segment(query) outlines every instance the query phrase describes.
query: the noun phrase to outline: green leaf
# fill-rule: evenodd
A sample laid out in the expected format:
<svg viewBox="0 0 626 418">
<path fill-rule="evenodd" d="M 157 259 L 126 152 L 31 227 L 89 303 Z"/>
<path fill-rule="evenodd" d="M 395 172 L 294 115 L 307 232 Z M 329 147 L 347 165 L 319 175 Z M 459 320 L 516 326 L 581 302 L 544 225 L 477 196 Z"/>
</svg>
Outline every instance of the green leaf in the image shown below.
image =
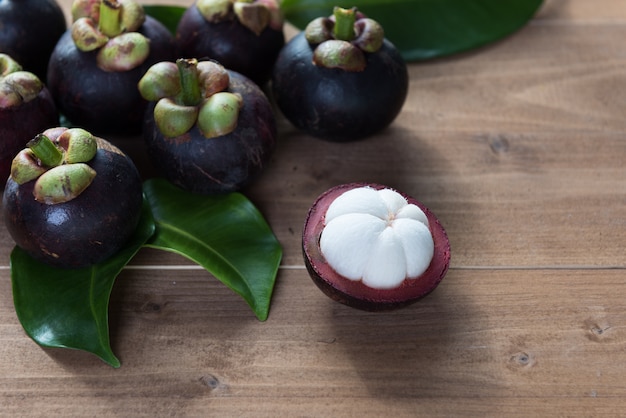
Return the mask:
<svg viewBox="0 0 626 418">
<path fill-rule="evenodd" d="M 80 269 L 63 269 L 50 266 L 34 259 L 18 247 L 15 247 L 10 256 L 14 304 L 18 318 L 26 333 L 40 346 L 67 348 L 83 350 L 94 354 L 113 367 L 119 367 L 120 363 L 110 348 L 108 321 L 108 307 L 110 295 L 115 279 L 121 270 L 151 236 L 154 232 L 154 222 L 146 199 L 144 199 L 141 220 L 134 234 L 124 248 L 112 258 L 93 266 Z"/>
<path fill-rule="evenodd" d="M 314 18 L 331 15 L 334 5 L 346 8 L 355 6 L 369 17 L 379 22 L 385 30 L 386 37 L 396 46 L 407 61 L 417 61 L 456 53 L 479 47 L 503 38 L 520 28 L 535 14 L 542 2 L 541 0 L 284 0 L 281 4 L 286 19 L 295 26 L 302 29 Z"/>
<path fill-rule="evenodd" d="M 143 8 L 145 13 L 162 23 L 172 34 L 175 34 L 178 23 L 187 8 L 180 6 L 149 5 L 144 5 Z"/>
<path fill-rule="evenodd" d="M 253 204 L 240 193 L 212 196 L 193 194 L 182 190 L 162 179 L 152 179 L 144 182 L 144 191 L 151 205 L 157 230 L 146 246 L 177 253 L 199 264 L 246 301 L 261 322 L 267 319 L 278 268 L 282 257 L 282 248 L 265 220 Z"/>
</svg>

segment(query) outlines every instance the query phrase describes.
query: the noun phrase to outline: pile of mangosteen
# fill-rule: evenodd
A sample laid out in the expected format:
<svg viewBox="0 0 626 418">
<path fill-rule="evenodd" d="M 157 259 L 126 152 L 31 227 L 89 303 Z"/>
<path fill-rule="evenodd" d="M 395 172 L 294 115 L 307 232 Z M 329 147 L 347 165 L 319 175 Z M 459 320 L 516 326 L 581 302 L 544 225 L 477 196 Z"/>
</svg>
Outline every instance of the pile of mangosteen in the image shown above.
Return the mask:
<svg viewBox="0 0 626 418">
<path fill-rule="evenodd" d="M 121 148 L 104 139 L 108 135 L 143 138 L 147 154 L 160 176 L 190 193 L 215 194 L 239 191 L 260 175 L 277 144 L 276 114 L 280 113 L 299 130 L 326 141 L 347 142 L 365 139 L 390 125 L 402 109 L 408 90 L 408 71 L 400 53 L 386 37 L 382 26 L 356 9 L 335 8 L 330 16 L 319 17 L 286 42 L 283 18 L 278 0 L 197 0 L 183 14 L 174 32 L 147 14 L 137 0 L 75 0 L 71 9 L 72 22 L 67 28 L 62 12 L 54 0 L 0 0 L 0 24 L 4 27 L 0 41 L 0 132 L 0 175 L 7 177 L 3 200 L 4 219 L 15 242 L 35 258 L 63 268 L 77 268 L 101 262 L 116 252 L 137 226 L 142 199 L 141 174 Z M 372 310 L 391 309 L 409 304 L 431 292 L 445 275 L 449 261 L 449 245 L 444 230 L 431 212 L 414 199 L 381 185 L 343 184 L 321 195 L 309 212 L 304 228 L 302 246 L 306 266 L 316 283 L 332 298 L 356 308 Z"/>
</svg>

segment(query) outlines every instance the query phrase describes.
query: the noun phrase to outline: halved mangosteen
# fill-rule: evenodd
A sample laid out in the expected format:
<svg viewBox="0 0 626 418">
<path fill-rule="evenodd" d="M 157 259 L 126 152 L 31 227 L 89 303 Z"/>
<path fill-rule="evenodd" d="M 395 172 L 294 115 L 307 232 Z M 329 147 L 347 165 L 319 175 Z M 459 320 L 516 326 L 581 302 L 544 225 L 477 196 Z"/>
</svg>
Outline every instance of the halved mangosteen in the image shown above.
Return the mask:
<svg viewBox="0 0 626 418">
<path fill-rule="evenodd" d="M 45 263 L 62 268 L 81 268 L 104 261 L 121 249 L 135 230 L 139 222 L 143 199 L 141 179 L 135 166 L 128 156 L 104 139 L 93 136 L 82 128 L 51 128 L 36 137 L 13 160 L 11 174 L 5 186 L 2 208 L 7 229 L 17 245 L 34 258 Z"/>
<path fill-rule="evenodd" d="M 448 270 L 450 259 L 450 246 L 446 232 L 434 214 L 422 204 L 410 196 L 379 184 L 351 183 L 334 187 L 324 193 L 315 201 L 308 214 L 303 230 L 302 247 L 306 267 L 315 284 L 331 299 L 358 309 L 370 311 L 387 311 L 407 306 L 430 294 L 439 284 Z"/>
</svg>

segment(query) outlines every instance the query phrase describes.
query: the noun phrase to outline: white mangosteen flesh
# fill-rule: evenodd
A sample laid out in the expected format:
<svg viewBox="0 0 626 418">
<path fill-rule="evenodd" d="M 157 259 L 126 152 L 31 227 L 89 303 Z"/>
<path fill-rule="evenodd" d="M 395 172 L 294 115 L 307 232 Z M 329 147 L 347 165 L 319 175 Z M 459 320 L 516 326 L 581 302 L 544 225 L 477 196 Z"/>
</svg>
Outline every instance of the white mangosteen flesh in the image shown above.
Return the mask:
<svg viewBox="0 0 626 418">
<path fill-rule="evenodd" d="M 391 289 L 399 287 L 405 280 L 414 280 L 423 274 L 428 268 L 433 258 L 435 245 L 426 214 L 417 206 L 408 202 L 400 193 L 388 188 L 380 189 L 365 186 L 346 191 L 331 203 L 325 215 L 324 224 L 319 243 L 322 254 L 330 266 L 339 274 L 352 281 L 361 281 L 365 285 L 375 289 Z"/>
</svg>

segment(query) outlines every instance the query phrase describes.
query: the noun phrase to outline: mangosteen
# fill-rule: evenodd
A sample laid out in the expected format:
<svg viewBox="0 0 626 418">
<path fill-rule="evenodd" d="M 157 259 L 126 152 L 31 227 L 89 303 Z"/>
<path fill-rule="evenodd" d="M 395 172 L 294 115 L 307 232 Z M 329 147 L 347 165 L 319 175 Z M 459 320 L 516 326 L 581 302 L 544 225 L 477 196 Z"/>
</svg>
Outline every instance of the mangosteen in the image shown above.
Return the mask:
<svg viewBox="0 0 626 418">
<path fill-rule="evenodd" d="M 401 110 L 408 92 L 408 72 L 406 64 L 401 55 L 394 45 L 384 37 L 384 31 L 380 23 L 366 17 L 355 8 L 347 9 L 335 7 L 333 16 L 318 18 L 310 22 L 304 31 L 299 33 L 287 43 L 278 56 L 272 75 L 272 90 L 277 106 L 293 125 L 311 135 L 331 141 L 343 142 L 366 138 L 391 124 Z"/>
<path fill-rule="evenodd" d="M 33 72 L 41 80 L 45 82 L 49 58 L 57 42 L 67 27 L 64 12 L 55 0 L 0 0 L 0 51 L 10 56 L 22 65 L 25 71 Z"/>
<path fill-rule="evenodd" d="M 58 125 L 59 121 L 58 113 L 51 94 L 44 84 L 35 74 L 22 70 L 21 65 L 7 55 L 0 52 L 0 179 L 4 182 L 9 175 L 12 159 L 35 135 L 48 128 Z"/>
<path fill-rule="evenodd" d="M 204 194 L 226 193 L 240 190 L 258 176 L 268 161 L 276 143 L 277 129 L 271 104 L 260 88 L 248 78 L 213 61 L 200 61 L 193 58 L 155 64 L 140 81 L 139 88 L 144 98 L 151 101 L 145 116 L 144 133 L 148 156 L 160 174 L 172 183 L 187 191 Z"/>
<path fill-rule="evenodd" d="M 415 199 L 386 186 L 377 184 L 351 183 L 332 187 L 318 198 L 309 211 L 303 230 L 302 246 L 306 268 L 316 285 L 330 298 L 351 307 L 369 311 L 384 311 L 404 307 L 417 301 L 432 292 L 439 284 L 448 270 L 450 259 L 450 246 L 445 230 L 432 212 Z"/>
<path fill-rule="evenodd" d="M 138 92 L 135 85 L 151 65 L 162 60 L 171 60 L 175 58 L 173 36 L 164 25 L 144 13 L 143 7 L 133 0 L 75 0 L 72 6 L 73 25 L 61 37 L 52 54 L 48 71 L 48 86 L 61 113 L 75 126 L 80 126 L 96 134 L 140 134 L 143 116 L 147 103 Z"/>
<path fill-rule="evenodd" d="M 182 56 L 216 60 L 228 69 L 243 74 L 258 84 L 263 85 L 269 80 L 274 63 L 285 42 L 283 30 L 284 20 L 278 2 L 274 0 L 197 0 L 183 14 L 176 29 L 176 43 Z"/>
<path fill-rule="evenodd" d="M 134 232 L 139 222 L 143 198 L 140 175 L 132 161 L 124 153 L 104 139 L 95 136 L 81 128 L 53 127 L 36 136 L 13 160 L 11 175 L 7 181 L 3 197 L 3 214 L 8 231 L 18 246 L 34 258 L 50 265 L 63 268 L 81 268 L 104 261 L 119 251 Z"/>
</svg>

